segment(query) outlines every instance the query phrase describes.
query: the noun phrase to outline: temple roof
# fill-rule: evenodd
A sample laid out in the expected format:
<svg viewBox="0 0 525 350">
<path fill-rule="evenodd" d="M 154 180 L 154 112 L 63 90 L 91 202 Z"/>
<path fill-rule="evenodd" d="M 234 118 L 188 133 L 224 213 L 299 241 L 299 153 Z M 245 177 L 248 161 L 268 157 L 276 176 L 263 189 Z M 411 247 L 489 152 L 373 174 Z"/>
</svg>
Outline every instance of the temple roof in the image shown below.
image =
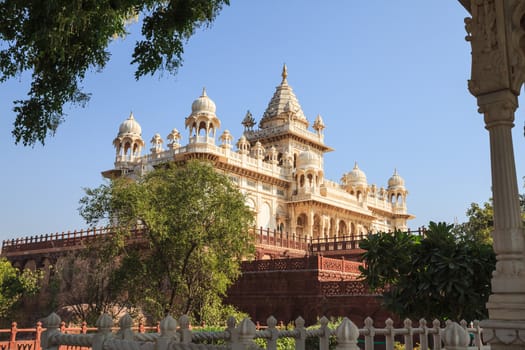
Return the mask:
<svg viewBox="0 0 525 350">
<path fill-rule="evenodd" d="M 284 64 L 282 74 L 282 80 L 280 85 L 276 87 L 276 90 L 267 107 L 260 122 L 260 128 L 264 128 L 268 126 L 275 126 L 275 124 L 271 122 L 277 119 L 284 120 L 289 119 L 284 116 L 291 116 L 291 119 L 294 119 L 308 126 L 308 122 L 296 97 L 292 89 L 288 84 L 287 79 L 287 68 Z"/>
</svg>

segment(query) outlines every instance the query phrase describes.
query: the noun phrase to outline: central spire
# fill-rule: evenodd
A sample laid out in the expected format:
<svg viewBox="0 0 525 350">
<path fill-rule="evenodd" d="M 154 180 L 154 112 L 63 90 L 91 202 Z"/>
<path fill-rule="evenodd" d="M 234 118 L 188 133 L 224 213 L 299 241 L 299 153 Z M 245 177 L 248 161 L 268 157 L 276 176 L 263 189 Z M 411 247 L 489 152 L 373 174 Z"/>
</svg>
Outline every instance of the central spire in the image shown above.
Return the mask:
<svg viewBox="0 0 525 350">
<path fill-rule="evenodd" d="M 286 64 L 283 64 L 282 75 L 282 80 L 281 85 L 287 85 L 287 78 L 288 74 L 287 72 L 287 68 Z"/>
</svg>

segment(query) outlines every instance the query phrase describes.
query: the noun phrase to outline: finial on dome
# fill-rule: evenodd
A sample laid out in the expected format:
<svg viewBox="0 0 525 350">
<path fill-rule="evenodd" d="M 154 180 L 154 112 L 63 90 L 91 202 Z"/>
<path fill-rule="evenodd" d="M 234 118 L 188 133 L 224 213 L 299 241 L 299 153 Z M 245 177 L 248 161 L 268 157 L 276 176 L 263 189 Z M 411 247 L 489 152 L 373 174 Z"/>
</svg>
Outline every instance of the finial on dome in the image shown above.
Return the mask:
<svg viewBox="0 0 525 350">
<path fill-rule="evenodd" d="M 207 97 L 206 89 L 204 86 L 202 92 L 201 97 Z"/>
<path fill-rule="evenodd" d="M 281 84 L 286 84 L 287 82 L 287 68 L 286 64 L 283 64 L 282 75 L 282 77 L 283 79 Z"/>
<path fill-rule="evenodd" d="M 397 168 L 394 168 L 394 172 L 393 175 L 398 175 Z"/>
<path fill-rule="evenodd" d="M 355 161 L 354 168 L 355 169 L 359 169 L 357 161 Z"/>
<path fill-rule="evenodd" d="M 130 114 L 128 118 L 128 119 L 133 120 L 134 118 L 133 112 L 131 111 L 130 110 Z"/>
</svg>

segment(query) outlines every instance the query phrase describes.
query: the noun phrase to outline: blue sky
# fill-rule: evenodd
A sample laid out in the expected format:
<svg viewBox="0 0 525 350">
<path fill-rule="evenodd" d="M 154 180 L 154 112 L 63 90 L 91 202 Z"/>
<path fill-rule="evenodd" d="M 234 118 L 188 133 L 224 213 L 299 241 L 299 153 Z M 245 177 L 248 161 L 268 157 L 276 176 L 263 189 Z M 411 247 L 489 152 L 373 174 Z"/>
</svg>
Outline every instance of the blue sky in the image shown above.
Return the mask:
<svg viewBox="0 0 525 350">
<path fill-rule="evenodd" d="M 199 96 L 203 86 L 216 104 L 222 128 L 230 130 L 236 141 L 242 134 L 241 122 L 248 109 L 259 121 L 280 79 L 283 62 L 288 66 L 288 79 L 309 121 L 321 114 L 326 124 L 325 142 L 336 150 L 325 155 L 325 177 L 336 181 L 357 162 L 370 182 L 384 187 L 395 168 L 406 181 L 409 211 L 417 217 L 408 226 L 415 228 L 432 221 L 463 222 L 470 203 L 486 201 L 490 196 L 490 164 L 488 135 L 474 98 L 467 92 L 467 81 L 470 75 L 470 45 L 465 41 L 464 18 L 468 15 L 456 0 L 356 1 L 336 0 L 324 2 L 305 0 L 255 0 L 247 1 L 233 0 L 220 14 L 211 28 L 200 31 L 187 43 L 183 66 L 176 76 L 161 74 L 135 81 L 133 77 L 134 67 L 129 65 L 132 48 L 140 28 L 132 25 L 130 35 L 111 44 L 112 59 L 102 73 L 89 72 L 82 86 L 93 95 L 86 108 L 70 107 L 65 122 L 45 145 L 28 148 L 14 144 L 11 132 L 13 120 L 12 100 L 25 98 L 29 81 L 25 75 L 0 86 L 0 144 L 2 151 L 0 218 L 0 239 L 80 229 L 86 227 L 77 210 L 83 187 L 94 187 L 104 182 L 99 172 L 112 168 L 114 159 L 113 140 L 120 124 L 132 111 L 141 125 L 146 143 L 157 131 L 164 139 L 173 127 L 182 132 L 184 144 L 188 139 L 183 120 L 190 114 L 192 101 Z M 514 137 L 519 185 L 525 174 L 523 124 L 522 112 L 518 110 Z"/>
</svg>

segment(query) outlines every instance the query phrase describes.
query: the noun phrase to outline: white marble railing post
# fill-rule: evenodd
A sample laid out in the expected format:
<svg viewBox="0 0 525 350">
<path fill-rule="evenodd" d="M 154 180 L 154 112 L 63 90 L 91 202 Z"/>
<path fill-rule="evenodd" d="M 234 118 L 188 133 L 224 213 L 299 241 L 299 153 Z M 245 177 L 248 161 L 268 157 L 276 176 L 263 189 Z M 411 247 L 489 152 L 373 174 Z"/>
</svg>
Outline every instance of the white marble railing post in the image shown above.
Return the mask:
<svg viewBox="0 0 525 350">
<path fill-rule="evenodd" d="M 359 350 L 357 342 L 359 335 L 359 330 L 355 324 L 345 317 L 341 323 L 336 330 L 337 343 L 336 350 Z"/>
<path fill-rule="evenodd" d="M 295 350 L 305 350 L 306 334 L 306 330 L 304 326 L 305 324 L 305 320 L 301 317 L 299 316 L 295 321 L 295 328 L 298 333 L 298 335 L 296 339 L 295 340 Z"/>
<path fill-rule="evenodd" d="M 442 348 L 441 345 L 442 344 L 440 326 L 440 321 L 436 319 L 434 319 L 432 323 L 433 325 L 433 350 L 439 350 Z"/>
<path fill-rule="evenodd" d="M 267 330 L 270 334 L 270 338 L 267 339 L 267 350 L 276 350 L 277 348 L 277 344 L 278 334 L 279 332 L 276 327 L 277 323 L 277 319 L 275 317 L 271 316 L 267 319 L 267 324 L 268 328 Z"/>
<path fill-rule="evenodd" d="M 409 319 L 405 319 L 404 321 L 404 325 L 406 330 L 406 334 L 404 336 L 404 340 L 405 348 L 408 349 L 413 349 L 413 336 L 412 321 Z"/>
<path fill-rule="evenodd" d="M 133 321 L 131 317 L 127 312 L 119 321 L 119 330 L 116 335 L 117 338 L 125 340 L 133 340 L 134 338 L 134 334 L 131 328 L 133 324 Z"/>
<path fill-rule="evenodd" d="M 42 321 L 43 326 L 47 330 L 43 332 L 41 338 L 41 346 L 42 350 L 58 350 L 59 346 L 53 342 L 53 337 L 60 332 L 59 328 L 60 328 L 61 319 L 56 313 L 52 313 Z"/>
<path fill-rule="evenodd" d="M 238 327 L 238 340 L 231 343 L 231 350 L 244 350 L 249 349 L 255 345 L 253 341 L 256 333 L 256 325 L 248 318 L 244 318 L 241 322 Z"/>
<path fill-rule="evenodd" d="M 386 350 L 392 350 L 394 349 L 395 337 L 394 329 L 393 325 L 394 323 L 392 319 L 388 318 L 385 322 L 385 327 L 386 331 L 385 336 L 385 346 Z"/>
<path fill-rule="evenodd" d="M 319 350 L 329 350 L 330 329 L 328 327 L 329 319 L 324 316 L 319 320 L 321 333 L 319 337 Z"/>
<path fill-rule="evenodd" d="M 446 350 L 468 350 L 469 337 L 468 333 L 465 328 L 464 328 L 455 322 L 450 322 L 446 327 L 444 331 L 444 341 Z"/>
<path fill-rule="evenodd" d="M 178 331 L 180 335 L 180 342 L 185 344 L 193 342 L 192 341 L 192 332 L 190 329 L 190 320 L 188 316 L 186 315 L 182 315 L 179 319 L 179 327 L 180 327 Z"/>
<path fill-rule="evenodd" d="M 420 349 L 423 350 L 427 350 L 428 348 L 428 334 L 427 321 L 424 319 L 420 319 L 419 322 L 419 328 L 423 330 L 423 331 L 424 332 L 420 333 L 419 338 Z"/>
<path fill-rule="evenodd" d="M 171 315 L 167 315 L 160 323 L 160 336 L 156 339 L 155 350 L 168 350 L 169 346 L 172 341 L 178 342 L 177 327 L 177 322 Z"/>
<path fill-rule="evenodd" d="M 113 326 L 113 320 L 111 316 L 107 314 L 102 314 L 98 319 L 96 323 L 97 329 L 98 327 L 97 333 L 93 335 L 92 344 L 92 350 L 104 350 L 104 342 L 108 339 L 113 337 L 111 330 Z"/>
<path fill-rule="evenodd" d="M 231 346 L 239 341 L 239 331 L 236 327 L 236 321 L 235 317 L 231 316 L 229 316 L 227 320 L 227 326 L 226 330 L 229 334 L 229 338 L 228 343 Z"/>
<path fill-rule="evenodd" d="M 366 332 L 365 333 L 365 350 L 373 350 L 374 348 L 374 343 L 375 329 L 373 325 L 373 321 L 371 317 L 367 317 L 364 322 Z"/>
</svg>

